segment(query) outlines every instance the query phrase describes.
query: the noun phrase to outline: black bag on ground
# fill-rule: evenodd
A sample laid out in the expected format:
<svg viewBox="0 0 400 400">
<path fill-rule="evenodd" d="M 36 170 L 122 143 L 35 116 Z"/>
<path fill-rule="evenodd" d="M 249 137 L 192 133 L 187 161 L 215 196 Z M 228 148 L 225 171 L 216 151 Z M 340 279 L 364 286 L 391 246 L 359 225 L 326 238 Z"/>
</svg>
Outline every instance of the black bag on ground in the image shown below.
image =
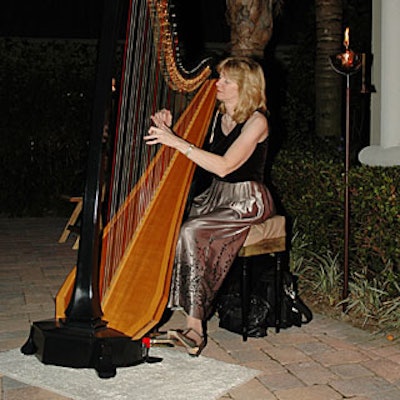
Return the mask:
<svg viewBox="0 0 400 400">
<path fill-rule="evenodd" d="M 242 300 L 239 293 L 227 293 L 221 296 L 217 306 L 219 318 L 219 326 L 232 332 L 242 334 Z M 250 297 L 248 320 L 248 329 L 247 333 L 249 337 L 263 337 L 267 335 L 267 331 L 268 325 L 267 318 L 270 311 L 271 307 L 267 300 L 259 296 L 252 294 Z"/>
<path fill-rule="evenodd" d="M 313 317 L 311 310 L 307 307 L 299 296 L 297 285 L 298 277 L 287 271 L 283 271 L 282 292 L 282 297 L 280 303 L 281 311 L 280 328 L 288 328 L 292 326 L 302 327 L 301 325 L 309 323 Z"/>
<path fill-rule="evenodd" d="M 248 319 L 248 337 L 260 337 L 267 336 L 267 327 L 276 327 L 276 312 L 280 309 L 279 328 L 285 329 L 294 326 L 299 327 L 303 324 L 309 323 L 313 318 L 311 310 L 307 307 L 299 296 L 297 285 L 298 277 L 288 271 L 282 271 L 282 284 L 280 294 L 277 299 L 276 292 L 275 258 L 265 255 L 253 257 L 253 265 L 249 268 L 250 274 L 250 299 Z M 241 280 L 241 263 L 235 262 L 230 270 L 218 297 L 216 305 L 219 318 L 219 326 L 232 332 L 242 334 L 242 305 L 240 284 Z"/>
<path fill-rule="evenodd" d="M 247 335 L 250 337 L 263 337 L 267 335 L 267 329 L 270 324 L 270 320 L 274 320 L 274 313 L 275 295 L 273 273 L 275 269 L 268 265 L 269 260 L 264 257 L 261 262 L 254 262 L 250 269 L 251 273 L 249 286 L 250 294 L 248 320 L 248 330 Z M 242 334 L 242 308 L 241 289 L 240 285 L 241 281 L 241 266 L 237 259 L 231 268 L 219 294 L 216 305 L 218 313 L 220 327 L 235 333 Z"/>
</svg>

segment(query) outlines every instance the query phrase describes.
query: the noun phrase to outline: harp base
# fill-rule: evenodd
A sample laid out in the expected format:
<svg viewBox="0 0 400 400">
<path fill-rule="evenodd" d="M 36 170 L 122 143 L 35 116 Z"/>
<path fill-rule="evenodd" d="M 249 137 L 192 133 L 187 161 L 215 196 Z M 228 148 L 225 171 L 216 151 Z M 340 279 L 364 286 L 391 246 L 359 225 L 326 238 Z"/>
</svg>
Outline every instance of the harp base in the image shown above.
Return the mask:
<svg viewBox="0 0 400 400">
<path fill-rule="evenodd" d="M 94 368 L 100 378 L 111 378 L 115 376 L 117 367 L 126 367 L 136 365 L 148 361 L 148 350 L 141 340 L 134 340 L 118 331 L 104 327 L 93 330 L 87 330 L 67 327 L 57 320 L 47 320 L 32 323 L 29 339 L 21 348 L 21 352 L 26 355 L 35 355 L 42 363 L 65 367 L 80 368 Z"/>
</svg>

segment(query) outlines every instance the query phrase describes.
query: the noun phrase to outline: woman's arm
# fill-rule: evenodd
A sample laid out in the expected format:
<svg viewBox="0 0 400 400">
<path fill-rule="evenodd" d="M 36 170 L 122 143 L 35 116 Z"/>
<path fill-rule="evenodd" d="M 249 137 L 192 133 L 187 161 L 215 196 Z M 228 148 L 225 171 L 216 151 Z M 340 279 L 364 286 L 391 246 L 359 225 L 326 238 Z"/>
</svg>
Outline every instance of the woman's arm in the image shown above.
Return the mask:
<svg viewBox="0 0 400 400">
<path fill-rule="evenodd" d="M 196 147 L 178 136 L 164 123 L 160 119 L 156 119 L 158 123 L 149 129 L 149 135 L 144 137 L 148 145 L 161 144 L 174 148 L 184 154 L 195 163 L 202 168 L 221 177 L 223 177 L 234 171 L 246 162 L 253 152 L 258 143 L 266 139 L 268 135 L 268 125 L 266 117 L 257 111 L 245 124 L 241 134 L 233 143 L 226 153 L 222 156 L 214 154 Z M 155 116 L 153 120 L 155 123 Z"/>
</svg>

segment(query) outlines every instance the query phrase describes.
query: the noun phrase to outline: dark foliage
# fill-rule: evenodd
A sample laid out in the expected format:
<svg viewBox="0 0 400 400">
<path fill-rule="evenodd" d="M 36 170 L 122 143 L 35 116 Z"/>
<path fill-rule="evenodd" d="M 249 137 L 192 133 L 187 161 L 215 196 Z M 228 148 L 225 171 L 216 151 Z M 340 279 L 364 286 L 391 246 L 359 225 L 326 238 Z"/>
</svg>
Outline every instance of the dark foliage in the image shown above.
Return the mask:
<svg viewBox="0 0 400 400">
<path fill-rule="evenodd" d="M 311 250 L 318 254 L 324 254 L 328 251 L 343 255 L 344 237 L 344 162 L 340 161 L 341 151 L 335 151 L 331 146 L 325 145 L 312 151 L 299 149 L 283 150 L 277 158 L 272 171 L 272 179 L 287 214 L 292 220 L 297 219 L 297 228 L 310 244 Z M 382 272 L 387 266 L 396 271 L 400 270 L 400 251 L 398 247 L 397 239 L 400 222 L 399 203 L 400 167 L 372 167 L 355 165 L 351 167 L 349 174 L 350 208 L 350 262 L 352 270 L 375 273 Z"/>
<path fill-rule="evenodd" d="M 76 42 L 17 40 L 0 40 L 0 51 L 2 55 L 0 62 L 0 75 L 1 79 L 0 106 L 4 112 L 0 124 L 0 130 L 3 136 L 3 144 L 0 149 L 1 176 L 0 191 L 0 201 L 2 205 L 2 213 L 9 215 L 42 215 L 57 208 L 62 193 L 78 193 L 82 192 L 90 121 L 95 63 L 95 48 L 92 44 Z"/>
</svg>

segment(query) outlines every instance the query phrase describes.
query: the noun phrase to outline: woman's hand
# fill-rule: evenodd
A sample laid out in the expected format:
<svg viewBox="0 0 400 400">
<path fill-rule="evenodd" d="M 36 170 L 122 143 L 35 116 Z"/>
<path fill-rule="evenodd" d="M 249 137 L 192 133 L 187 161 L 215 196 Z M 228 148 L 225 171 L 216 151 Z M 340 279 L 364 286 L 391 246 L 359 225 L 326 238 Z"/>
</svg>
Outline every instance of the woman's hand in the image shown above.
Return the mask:
<svg viewBox="0 0 400 400">
<path fill-rule="evenodd" d="M 182 140 L 177 136 L 174 133 L 170 128 L 164 125 L 165 126 L 159 128 L 155 126 L 150 127 L 149 132 L 148 130 L 148 135 L 144 136 L 147 145 L 162 144 L 171 147 L 176 148 L 178 142 Z"/>
<path fill-rule="evenodd" d="M 154 114 L 151 118 L 156 127 L 160 128 L 167 127 L 171 127 L 172 123 L 172 115 L 170 111 L 166 109 L 162 109 Z"/>
<path fill-rule="evenodd" d="M 171 128 L 172 120 L 172 115 L 170 111 L 165 109 L 162 109 L 150 117 L 155 126 L 151 126 L 148 132 L 148 135 L 144 136 L 147 145 L 162 144 L 171 147 L 176 148 L 179 143 L 183 141 L 182 139 L 175 135 Z"/>
</svg>

